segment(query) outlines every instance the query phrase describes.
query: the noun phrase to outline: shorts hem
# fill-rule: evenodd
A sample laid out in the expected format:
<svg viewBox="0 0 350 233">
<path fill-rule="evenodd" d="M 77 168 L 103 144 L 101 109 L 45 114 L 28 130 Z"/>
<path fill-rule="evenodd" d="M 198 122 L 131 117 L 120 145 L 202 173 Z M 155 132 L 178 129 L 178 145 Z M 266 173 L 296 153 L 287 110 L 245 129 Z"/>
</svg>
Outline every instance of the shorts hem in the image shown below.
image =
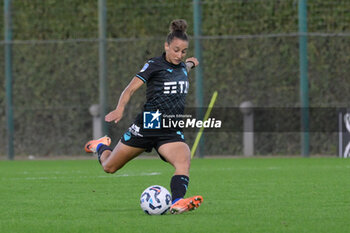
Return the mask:
<svg viewBox="0 0 350 233">
<path fill-rule="evenodd" d="M 174 139 L 165 140 L 158 143 L 157 144 L 154 148 L 158 151 L 159 147 L 165 144 L 175 142 L 182 142 L 186 144 L 185 140 L 177 138 L 172 138 Z"/>
<path fill-rule="evenodd" d="M 147 150 L 147 148 L 145 147 L 139 146 L 135 146 L 135 145 L 131 143 L 127 143 L 126 141 L 120 140 L 121 143 L 128 146 L 136 148 L 139 148 Z"/>
</svg>

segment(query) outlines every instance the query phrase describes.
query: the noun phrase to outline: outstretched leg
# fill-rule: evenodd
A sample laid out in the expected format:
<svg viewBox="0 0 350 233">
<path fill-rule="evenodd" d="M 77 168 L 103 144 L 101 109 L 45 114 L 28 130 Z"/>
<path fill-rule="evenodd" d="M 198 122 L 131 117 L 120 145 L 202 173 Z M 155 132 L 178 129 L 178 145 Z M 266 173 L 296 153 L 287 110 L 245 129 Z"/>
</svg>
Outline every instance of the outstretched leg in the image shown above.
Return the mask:
<svg viewBox="0 0 350 233">
<path fill-rule="evenodd" d="M 99 160 L 105 172 L 110 173 L 114 173 L 125 165 L 127 162 L 141 154 L 145 149 L 141 148 L 133 147 L 126 145 L 119 141 L 115 148 L 113 150 L 109 147 L 110 143 L 110 138 L 105 136 L 97 140 L 93 140 L 88 142 L 85 146 L 86 152 L 94 152 L 98 153 Z"/>
<path fill-rule="evenodd" d="M 107 150 L 103 151 L 103 152 L 100 156 L 100 158 L 101 164 L 105 172 L 110 173 L 114 173 L 121 168 L 128 162 L 139 155 L 140 154 L 146 150 L 142 148 L 133 147 L 126 145 L 119 141 L 115 148 L 114 147 L 113 151 Z"/>
</svg>

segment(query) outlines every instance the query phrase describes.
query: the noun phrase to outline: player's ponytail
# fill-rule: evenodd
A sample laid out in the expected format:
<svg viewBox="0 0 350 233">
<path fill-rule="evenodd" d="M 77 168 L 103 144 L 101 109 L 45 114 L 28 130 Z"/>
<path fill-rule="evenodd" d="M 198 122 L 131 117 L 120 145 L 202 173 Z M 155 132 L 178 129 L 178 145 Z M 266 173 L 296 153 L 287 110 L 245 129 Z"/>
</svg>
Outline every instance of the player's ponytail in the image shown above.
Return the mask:
<svg viewBox="0 0 350 233">
<path fill-rule="evenodd" d="M 173 20 L 170 24 L 170 31 L 168 35 L 166 40 L 169 45 L 175 37 L 176 38 L 186 41 L 188 41 L 188 37 L 186 32 L 187 28 L 187 23 L 185 20 L 181 19 L 175 19 L 177 20 Z"/>
</svg>

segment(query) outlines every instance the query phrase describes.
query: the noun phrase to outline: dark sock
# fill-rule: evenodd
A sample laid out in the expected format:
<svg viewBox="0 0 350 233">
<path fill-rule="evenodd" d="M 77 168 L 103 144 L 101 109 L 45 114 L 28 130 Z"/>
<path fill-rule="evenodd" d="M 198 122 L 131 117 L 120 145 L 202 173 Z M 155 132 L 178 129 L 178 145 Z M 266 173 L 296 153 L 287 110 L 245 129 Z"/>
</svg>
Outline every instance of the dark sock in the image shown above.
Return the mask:
<svg viewBox="0 0 350 233">
<path fill-rule="evenodd" d="M 105 150 L 109 150 L 112 151 L 112 149 L 108 146 L 104 144 L 100 143 L 97 147 L 96 149 L 98 154 L 98 160 L 101 165 L 101 161 L 100 158 L 102 154 Z"/>
<path fill-rule="evenodd" d="M 185 195 L 188 187 L 189 181 L 189 177 L 184 175 L 174 175 L 171 180 L 170 187 L 171 187 L 172 199 L 172 203 L 174 204 L 177 200 L 182 199 Z"/>
</svg>

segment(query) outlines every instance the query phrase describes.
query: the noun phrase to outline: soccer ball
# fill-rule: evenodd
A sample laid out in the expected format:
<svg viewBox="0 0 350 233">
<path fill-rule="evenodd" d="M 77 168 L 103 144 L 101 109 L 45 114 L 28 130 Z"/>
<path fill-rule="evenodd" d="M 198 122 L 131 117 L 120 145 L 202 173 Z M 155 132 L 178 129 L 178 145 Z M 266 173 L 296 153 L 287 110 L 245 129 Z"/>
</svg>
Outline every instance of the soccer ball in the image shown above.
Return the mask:
<svg viewBox="0 0 350 233">
<path fill-rule="evenodd" d="M 168 190 L 165 188 L 159 185 L 152 185 L 144 190 L 141 195 L 140 200 L 140 205 L 142 209 L 146 214 L 153 215 L 162 215 L 166 213 L 170 208 L 172 200 L 171 196 Z"/>
</svg>

